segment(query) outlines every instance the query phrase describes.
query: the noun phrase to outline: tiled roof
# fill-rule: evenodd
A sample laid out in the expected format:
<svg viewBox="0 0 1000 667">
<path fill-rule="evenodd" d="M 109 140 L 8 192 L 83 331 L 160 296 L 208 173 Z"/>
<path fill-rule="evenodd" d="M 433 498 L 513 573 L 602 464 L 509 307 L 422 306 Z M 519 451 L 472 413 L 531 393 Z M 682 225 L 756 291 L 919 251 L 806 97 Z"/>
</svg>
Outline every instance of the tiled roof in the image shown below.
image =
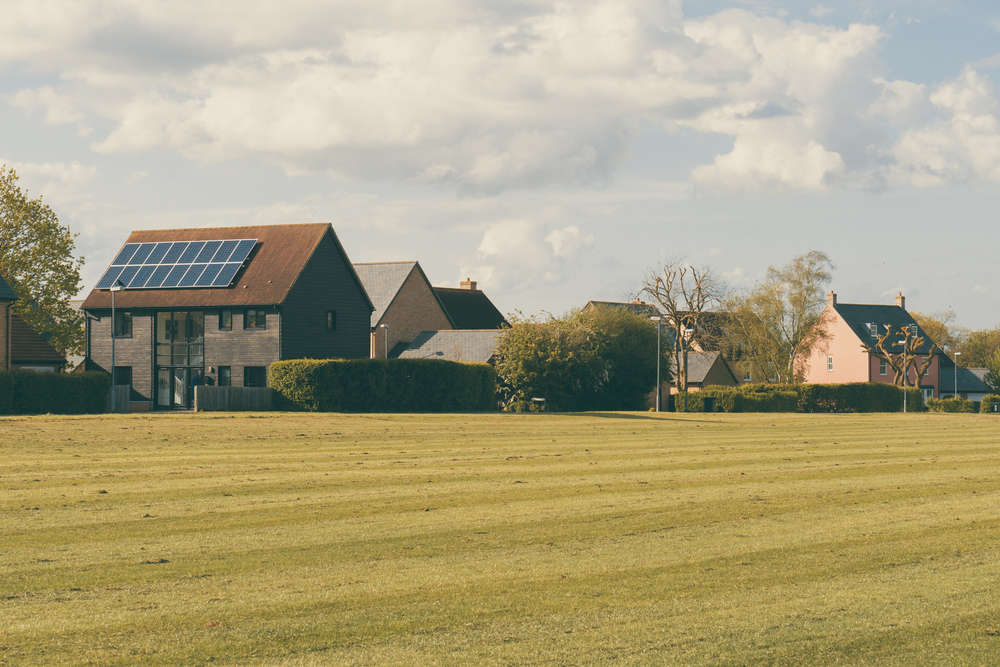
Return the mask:
<svg viewBox="0 0 1000 667">
<path fill-rule="evenodd" d="M 375 309 L 371 316 L 371 326 L 376 327 L 409 276 L 415 269 L 419 270 L 419 264 L 415 261 L 396 262 L 355 263 L 354 268 L 370 298 Z"/>
<path fill-rule="evenodd" d="M 117 295 L 117 305 L 124 308 L 152 308 L 273 305 L 283 303 L 313 253 L 327 233 L 343 253 L 343 249 L 330 223 L 277 225 L 163 230 L 133 231 L 125 243 L 224 239 L 257 239 L 258 243 L 246 267 L 230 288 L 167 289 L 146 289 L 124 290 Z M 94 289 L 82 305 L 86 309 L 106 309 L 111 307 L 111 291 Z M 109 260 L 116 255 L 109 253 Z"/>
<path fill-rule="evenodd" d="M 688 352 L 688 382 L 694 384 L 702 384 L 717 361 L 721 362 L 733 376 L 734 381 L 738 381 L 726 362 L 724 358 L 721 358 L 721 352 L 716 351 L 704 352 L 694 352 Z M 672 364 L 675 379 L 677 376 L 677 371 L 676 364 Z"/>
<path fill-rule="evenodd" d="M 11 318 L 11 362 L 16 364 L 33 363 L 60 363 L 65 364 L 66 359 L 61 355 L 40 335 L 15 313 Z"/>
<path fill-rule="evenodd" d="M 484 293 L 477 289 L 433 287 L 434 291 L 445 310 L 455 329 L 499 329 L 509 325 L 505 318 Z"/>
<path fill-rule="evenodd" d="M 864 344 L 870 344 L 874 342 L 871 337 L 867 324 L 872 323 L 878 325 L 880 333 L 884 332 L 884 325 L 891 325 L 897 332 L 901 326 L 916 326 L 916 322 L 904 308 L 894 305 L 877 305 L 837 303 L 833 306 Z M 917 354 L 927 354 L 933 342 L 929 338 L 924 331 L 920 330 L 920 334 L 925 338 L 924 344 L 917 350 Z"/>
<path fill-rule="evenodd" d="M 398 357 L 406 359 L 431 358 L 462 362 L 477 362 L 488 363 L 493 356 L 501 338 L 505 334 L 505 330 L 495 329 L 486 330 L 453 330 L 427 331 L 420 333 Z"/>
<path fill-rule="evenodd" d="M 957 377 L 958 393 L 990 393 L 990 388 L 983 382 L 990 369 L 984 368 L 969 368 L 957 367 Z M 939 378 L 940 393 L 954 393 L 956 376 L 954 367 L 948 372 L 942 372 Z"/>
<path fill-rule="evenodd" d="M 16 295 L 1 275 L 0 278 L 0 300 L 9 301 L 13 301 L 16 299 Z"/>
</svg>

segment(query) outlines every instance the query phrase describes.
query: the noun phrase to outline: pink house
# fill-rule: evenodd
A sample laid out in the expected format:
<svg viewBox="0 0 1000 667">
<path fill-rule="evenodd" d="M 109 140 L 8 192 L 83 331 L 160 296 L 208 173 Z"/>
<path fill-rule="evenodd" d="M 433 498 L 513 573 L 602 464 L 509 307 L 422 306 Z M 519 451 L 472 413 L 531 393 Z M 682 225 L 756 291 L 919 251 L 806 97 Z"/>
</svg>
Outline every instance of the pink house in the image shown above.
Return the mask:
<svg viewBox="0 0 1000 667">
<path fill-rule="evenodd" d="M 919 359 L 925 360 L 933 343 L 905 309 L 905 297 L 898 295 L 895 306 L 839 303 L 834 292 L 827 293 L 827 305 L 817 326 L 822 327 L 826 336 L 813 347 L 809 354 L 798 361 L 805 382 L 813 384 L 859 382 L 874 382 L 893 383 L 894 372 L 885 361 L 862 349 L 862 344 L 874 345 L 878 336 L 891 326 L 896 332 L 905 326 L 915 335 L 923 336 L 927 339 L 917 352 Z M 941 365 L 952 363 L 946 356 L 939 352 L 919 382 L 926 398 L 940 396 Z M 916 369 L 910 369 L 908 386 L 916 386 Z"/>
</svg>

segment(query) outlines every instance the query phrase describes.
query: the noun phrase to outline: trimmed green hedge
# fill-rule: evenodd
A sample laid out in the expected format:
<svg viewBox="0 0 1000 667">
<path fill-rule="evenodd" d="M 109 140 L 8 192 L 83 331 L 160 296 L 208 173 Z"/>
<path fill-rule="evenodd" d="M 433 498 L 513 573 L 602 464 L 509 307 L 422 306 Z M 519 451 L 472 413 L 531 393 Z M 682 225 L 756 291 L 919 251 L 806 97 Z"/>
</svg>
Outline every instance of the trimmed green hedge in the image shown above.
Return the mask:
<svg viewBox="0 0 1000 667">
<path fill-rule="evenodd" d="M 1000 395 L 996 394 L 992 394 L 984 397 L 980 403 L 980 412 L 986 414 L 1000 414 Z"/>
<path fill-rule="evenodd" d="M 977 411 L 976 405 L 973 401 L 959 398 L 936 399 L 932 398 L 928 399 L 927 404 L 928 409 L 932 412 L 947 413 L 973 413 Z"/>
<path fill-rule="evenodd" d="M 269 385 L 275 390 L 277 407 L 294 410 L 329 412 L 476 412 L 497 410 L 496 375 L 492 367 L 485 364 L 470 364 L 430 359 L 356 359 L 316 360 L 307 359 L 274 362 L 268 369 Z"/>
<path fill-rule="evenodd" d="M 107 400 L 110 387 L 110 375 L 100 372 L 90 372 L 77 374 L 47 373 L 19 370 L 0 373 L 0 414 L 42 414 L 46 413 L 61 414 L 102 413 L 107 411 Z"/>
<path fill-rule="evenodd" d="M 878 383 L 847 383 L 820 385 L 778 385 L 752 384 L 735 387 L 710 387 L 687 395 L 687 412 L 796 412 L 819 413 L 842 412 L 897 412 L 903 409 L 903 390 L 893 385 Z M 915 412 L 924 410 L 921 390 L 908 387 L 908 410 Z M 684 411 L 684 397 L 682 393 L 673 398 L 677 411 Z"/>
</svg>

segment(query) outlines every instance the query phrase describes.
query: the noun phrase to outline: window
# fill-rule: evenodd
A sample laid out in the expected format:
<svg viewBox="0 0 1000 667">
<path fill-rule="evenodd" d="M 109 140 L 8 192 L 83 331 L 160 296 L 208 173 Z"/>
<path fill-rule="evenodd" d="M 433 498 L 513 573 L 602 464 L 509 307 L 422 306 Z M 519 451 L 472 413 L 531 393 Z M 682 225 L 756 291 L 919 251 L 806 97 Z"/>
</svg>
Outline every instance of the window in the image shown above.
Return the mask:
<svg viewBox="0 0 1000 667">
<path fill-rule="evenodd" d="M 888 364 L 885 359 L 881 359 L 879 363 L 879 374 L 884 376 L 888 374 Z"/>
<path fill-rule="evenodd" d="M 249 366 L 244 368 L 244 387 L 266 387 L 266 367 L 260 366 Z"/>
<path fill-rule="evenodd" d="M 834 370 L 834 360 L 833 356 L 828 356 L 827 359 L 827 370 L 830 371 Z"/>
<path fill-rule="evenodd" d="M 246 310 L 244 318 L 244 329 L 266 329 L 266 312 L 261 309 L 256 309 L 254 310 Z"/>
<path fill-rule="evenodd" d="M 335 331 L 337 323 L 337 316 L 336 311 L 327 311 L 326 316 L 326 327 L 328 331 Z"/>
<path fill-rule="evenodd" d="M 748 383 L 752 381 L 751 372 L 747 370 L 744 375 L 743 381 Z"/>
<path fill-rule="evenodd" d="M 220 310 L 218 315 L 219 319 L 218 328 L 220 330 L 232 330 L 232 310 Z"/>
<path fill-rule="evenodd" d="M 873 341 L 876 341 L 878 337 L 878 325 L 875 323 L 868 323 L 867 326 L 870 336 Z"/>
<path fill-rule="evenodd" d="M 131 386 L 132 382 L 132 367 L 128 366 L 115 366 L 113 369 L 113 383 L 117 386 Z"/>
<path fill-rule="evenodd" d="M 231 366 L 218 366 L 218 386 L 231 386 Z"/>
<path fill-rule="evenodd" d="M 132 317 L 131 313 L 122 311 L 116 311 L 115 316 L 115 320 L 113 323 L 113 336 L 116 338 L 132 338 Z"/>
</svg>

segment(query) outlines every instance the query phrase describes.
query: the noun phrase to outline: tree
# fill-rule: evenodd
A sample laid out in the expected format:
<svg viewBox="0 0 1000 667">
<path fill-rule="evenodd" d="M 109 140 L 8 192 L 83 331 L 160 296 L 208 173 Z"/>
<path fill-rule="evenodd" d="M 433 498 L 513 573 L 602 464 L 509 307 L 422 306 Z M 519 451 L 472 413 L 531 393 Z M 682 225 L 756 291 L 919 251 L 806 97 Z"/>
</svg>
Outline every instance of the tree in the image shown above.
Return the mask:
<svg viewBox="0 0 1000 667">
<path fill-rule="evenodd" d="M 989 369 L 984 380 L 992 392 L 1000 394 L 1000 349 L 996 349 L 985 365 Z"/>
<path fill-rule="evenodd" d="M 969 333 L 959 348 L 961 354 L 960 361 L 962 366 L 971 368 L 978 367 L 986 367 L 989 359 L 1000 349 L 1000 328 L 987 330 L 977 330 Z"/>
<path fill-rule="evenodd" d="M 710 310 L 721 303 L 724 288 L 708 268 L 691 266 L 679 263 L 666 263 L 660 272 L 650 274 L 646 279 L 640 292 L 652 298 L 673 330 L 671 345 L 667 346 L 672 368 L 677 368 L 676 385 L 679 391 L 686 392 L 688 387 L 688 355 Z"/>
<path fill-rule="evenodd" d="M 561 318 L 550 318 L 544 321 L 528 318 L 512 318 L 512 325 L 499 343 L 495 357 L 495 366 L 500 384 L 501 404 L 507 410 L 524 410 L 533 397 L 544 397 L 549 409 L 558 411 L 643 409 L 646 396 L 655 385 L 656 365 L 656 331 L 651 322 L 643 316 L 621 310 L 608 308 L 574 313 Z"/>
<path fill-rule="evenodd" d="M 874 344 L 862 343 L 862 349 L 887 362 L 894 372 L 894 384 L 907 387 L 911 371 L 915 369 L 916 385 L 919 386 L 919 379 L 926 373 L 939 349 L 933 342 L 924 357 L 920 351 L 928 341 L 926 337 L 921 335 L 911 336 L 908 326 L 903 326 L 897 329 L 888 324 L 882 333 L 878 335 Z"/>
<path fill-rule="evenodd" d="M 951 309 L 947 311 L 930 315 L 912 311 L 910 313 L 921 329 L 939 348 L 954 351 L 959 349 L 969 332 L 953 325 L 955 314 Z"/>
<path fill-rule="evenodd" d="M 744 295 L 736 295 L 727 301 L 725 309 L 728 313 L 730 334 L 733 338 L 732 344 L 742 350 L 744 364 L 749 366 L 753 376 L 773 382 L 800 382 L 802 378 L 801 360 L 805 359 L 814 345 L 826 337 L 824 327 L 818 326 L 825 304 L 825 291 L 831 279 L 832 262 L 825 253 L 814 250 L 795 258 L 788 264 L 780 268 L 769 267 L 765 279 Z"/>
<path fill-rule="evenodd" d="M 82 315 L 69 305 L 69 300 L 80 290 L 82 257 L 74 257 L 76 236 L 60 223 L 55 213 L 41 198 L 29 198 L 27 191 L 20 188 L 16 171 L 0 164 L 0 272 L 18 297 L 12 309 L 33 328 L 47 338 L 54 347 L 64 353 L 81 350 L 83 339 Z"/>
</svg>

